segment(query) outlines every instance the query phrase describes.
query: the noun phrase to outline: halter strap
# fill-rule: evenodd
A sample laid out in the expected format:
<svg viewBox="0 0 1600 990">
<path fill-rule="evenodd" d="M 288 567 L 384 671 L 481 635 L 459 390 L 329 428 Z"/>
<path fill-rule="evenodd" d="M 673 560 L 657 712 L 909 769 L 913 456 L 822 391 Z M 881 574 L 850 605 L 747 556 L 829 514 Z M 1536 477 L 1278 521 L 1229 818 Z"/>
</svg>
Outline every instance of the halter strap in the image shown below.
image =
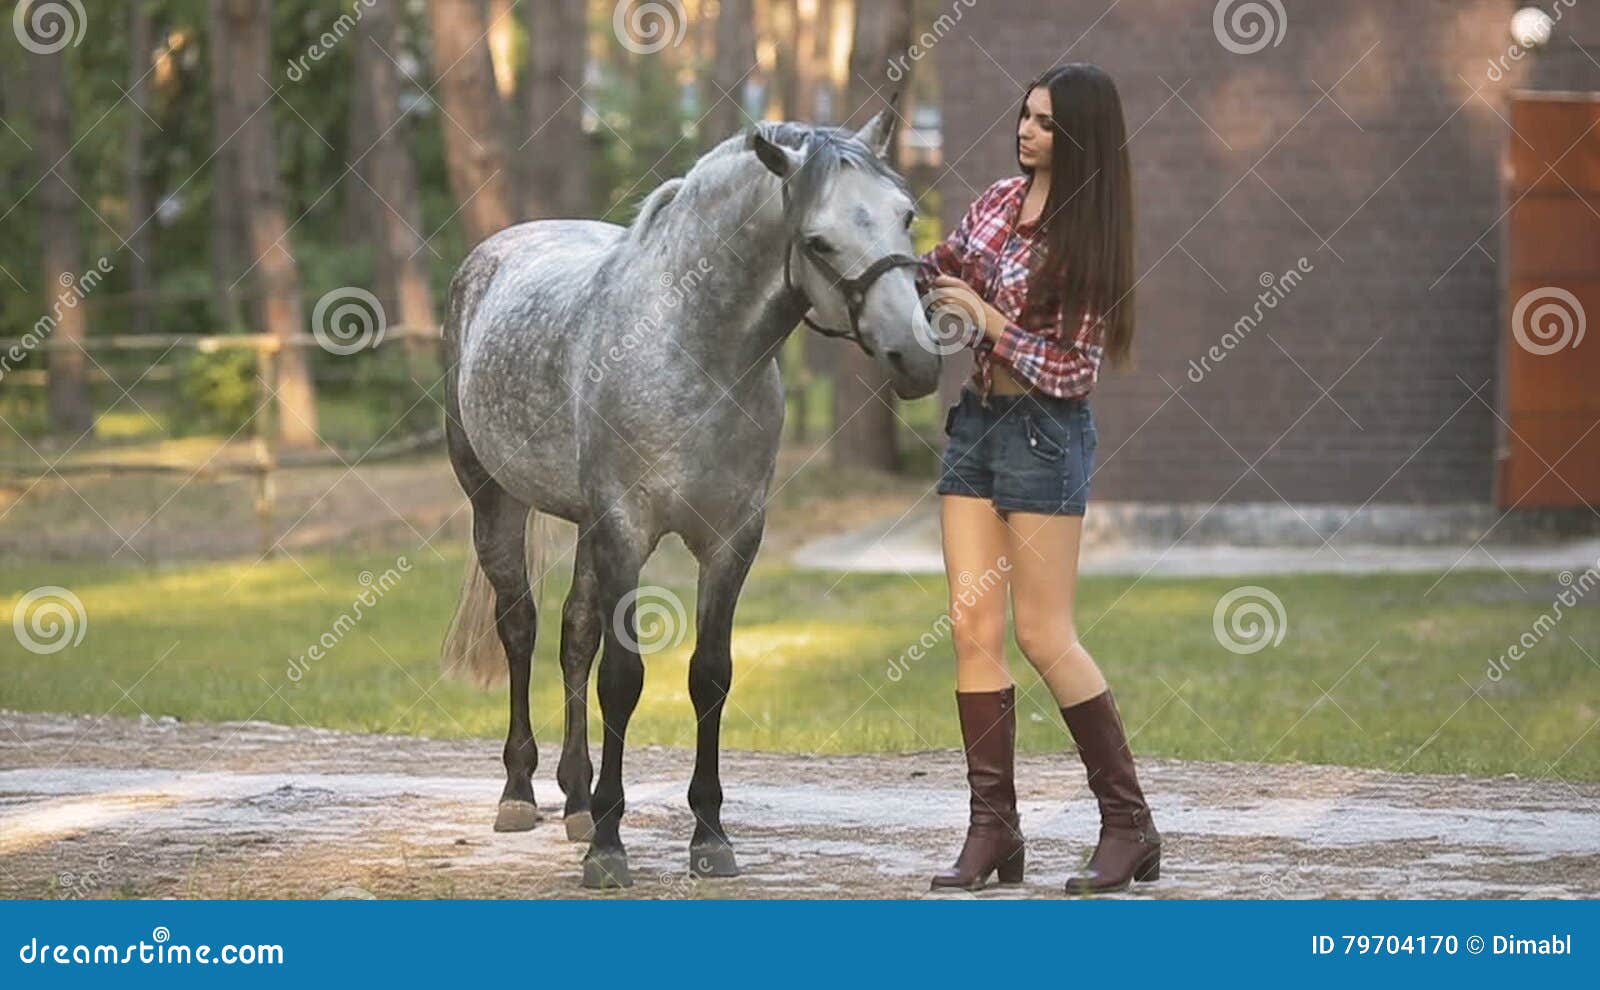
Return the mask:
<svg viewBox="0 0 1600 990">
<path fill-rule="evenodd" d="M 859 322 L 869 289 L 885 273 L 899 267 L 913 267 L 921 264 L 918 258 L 903 254 L 890 254 L 876 260 L 861 273 L 853 278 L 847 278 L 827 259 L 791 238 L 785 247 L 784 268 L 784 282 L 786 291 L 800 293 L 809 304 L 810 300 L 792 281 L 791 258 L 796 248 L 824 272 L 842 292 L 850 322 L 850 329 L 846 331 L 822 326 L 803 313 L 801 319 L 811 329 L 824 336 L 852 340 L 869 356 L 875 355 L 860 333 Z M 788 189 L 785 184 L 782 188 L 783 204 L 787 213 Z"/>
</svg>

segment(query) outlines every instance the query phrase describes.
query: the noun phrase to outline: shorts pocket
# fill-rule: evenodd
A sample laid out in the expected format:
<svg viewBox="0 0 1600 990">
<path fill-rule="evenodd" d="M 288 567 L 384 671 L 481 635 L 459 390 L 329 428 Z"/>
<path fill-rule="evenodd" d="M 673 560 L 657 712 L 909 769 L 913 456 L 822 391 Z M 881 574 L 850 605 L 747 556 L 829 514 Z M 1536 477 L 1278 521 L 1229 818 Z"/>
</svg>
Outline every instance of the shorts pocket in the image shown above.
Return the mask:
<svg viewBox="0 0 1600 990">
<path fill-rule="evenodd" d="M 960 407 L 960 403 L 959 402 L 949 407 L 944 425 L 944 433 L 946 437 L 951 437 L 955 419 Z"/>
<path fill-rule="evenodd" d="M 1046 461 L 1056 462 L 1062 460 L 1065 454 L 1065 448 L 1041 427 L 1033 413 L 1024 414 L 1023 420 L 1026 431 L 1029 449 L 1036 456 Z"/>
</svg>

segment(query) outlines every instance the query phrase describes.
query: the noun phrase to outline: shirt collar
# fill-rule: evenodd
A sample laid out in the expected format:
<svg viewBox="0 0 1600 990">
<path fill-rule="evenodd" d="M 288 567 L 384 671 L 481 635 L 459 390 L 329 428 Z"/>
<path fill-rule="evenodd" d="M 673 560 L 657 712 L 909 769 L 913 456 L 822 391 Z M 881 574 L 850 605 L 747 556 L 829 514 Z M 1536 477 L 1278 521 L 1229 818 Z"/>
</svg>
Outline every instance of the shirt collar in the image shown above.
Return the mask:
<svg viewBox="0 0 1600 990">
<path fill-rule="evenodd" d="M 1037 218 L 1031 221 L 1025 222 L 1020 221 L 1021 211 L 1032 182 L 1032 175 L 1025 175 L 1024 180 L 1016 185 L 1006 205 L 1007 212 L 1013 228 L 1017 234 L 1026 237 L 1030 237 L 1037 233 L 1039 225 Z"/>
</svg>

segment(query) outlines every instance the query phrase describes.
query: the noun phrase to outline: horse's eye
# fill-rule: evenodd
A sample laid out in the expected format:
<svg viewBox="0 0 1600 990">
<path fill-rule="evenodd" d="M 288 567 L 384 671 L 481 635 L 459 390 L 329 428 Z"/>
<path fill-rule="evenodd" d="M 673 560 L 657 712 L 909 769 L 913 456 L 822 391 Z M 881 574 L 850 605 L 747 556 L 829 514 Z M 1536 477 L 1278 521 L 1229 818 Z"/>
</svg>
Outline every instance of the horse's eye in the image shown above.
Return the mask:
<svg viewBox="0 0 1600 990">
<path fill-rule="evenodd" d="M 903 220 L 905 229 L 910 229 L 914 222 L 915 218 L 915 212 L 908 210 L 905 214 Z"/>
<path fill-rule="evenodd" d="M 808 250 L 821 254 L 827 254 L 832 253 L 833 249 L 832 245 L 824 238 L 820 236 L 811 236 L 806 238 L 805 245 Z"/>
</svg>

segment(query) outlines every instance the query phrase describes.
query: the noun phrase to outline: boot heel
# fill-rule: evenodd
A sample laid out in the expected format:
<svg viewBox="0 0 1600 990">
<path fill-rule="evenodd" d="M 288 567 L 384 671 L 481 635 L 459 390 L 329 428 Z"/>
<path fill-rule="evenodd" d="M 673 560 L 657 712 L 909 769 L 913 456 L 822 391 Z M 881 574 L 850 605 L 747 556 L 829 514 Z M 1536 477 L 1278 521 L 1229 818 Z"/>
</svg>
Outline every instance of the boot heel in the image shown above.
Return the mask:
<svg viewBox="0 0 1600 990">
<path fill-rule="evenodd" d="M 1000 885 L 1018 885 L 1023 882 L 1025 865 L 1025 852 L 1024 848 L 1019 849 L 997 866 L 997 880 Z"/>
<path fill-rule="evenodd" d="M 1134 872 L 1133 880 L 1143 882 L 1151 882 L 1159 880 L 1160 874 L 1160 855 L 1158 850 L 1145 860 L 1141 862 Z"/>
</svg>

